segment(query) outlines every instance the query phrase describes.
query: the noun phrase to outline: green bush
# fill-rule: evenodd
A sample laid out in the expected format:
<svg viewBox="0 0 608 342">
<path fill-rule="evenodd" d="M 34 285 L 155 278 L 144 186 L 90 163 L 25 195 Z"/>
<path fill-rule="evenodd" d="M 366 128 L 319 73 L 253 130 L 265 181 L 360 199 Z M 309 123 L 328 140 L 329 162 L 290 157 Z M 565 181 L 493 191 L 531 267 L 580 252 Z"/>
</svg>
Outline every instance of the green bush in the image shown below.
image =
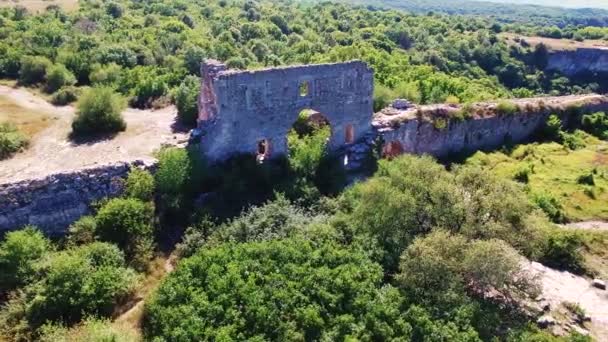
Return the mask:
<svg viewBox="0 0 608 342">
<path fill-rule="evenodd" d="M 72 328 L 68 328 L 62 325 L 46 325 L 41 328 L 39 342 L 135 342 L 140 341 L 136 333 L 133 329 L 122 326 L 118 326 L 108 319 L 91 318 L 86 319 L 82 322 Z"/>
<path fill-rule="evenodd" d="M 595 184 L 594 173 L 592 172 L 587 172 L 587 173 L 580 175 L 577 179 L 577 183 L 580 184 L 594 186 Z"/>
<path fill-rule="evenodd" d="M 68 229 L 68 242 L 73 245 L 81 245 L 91 243 L 96 240 L 96 236 L 97 224 L 95 218 L 92 216 L 84 216 L 79 219 L 70 225 Z"/>
<path fill-rule="evenodd" d="M 6 122 L 7 123 L 0 123 L 0 160 L 10 157 L 13 154 L 23 149 L 29 145 L 29 139 L 25 135 L 18 131 L 16 127 L 10 123 Z"/>
<path fill-rule="evenodd" d="M 561 132 L 560 136 L 561 144 L 571 150 L 576 150 L 584 148 L 586 146 L 585 137 L 585 133 L 580 130 L 575 130 L 574 133 L 569 133 Z"/>
<path fill-rule="evenodd" d="M 178 117 L 181 122 L 189 126 L 195 126 L 198 115 L 198 99 L 200 88 L 200 81 L 198 77 L 188 76 L 181 84 L 174 95 L 176 106 L 178 110 Z"/>
<path fill-rule="evenodd" d="M 288 159 L 290 167 L 297 175 L 309 179 L 313 179 L 322 161 L 326 154 L 326 145 L 331 133 L 329 125 L 316 130 L 311 134 L 300 137 L 295 130 L 290 131 L 287 138 L 289 152 Z"/>
<path fill-rule="evenodd" d="M 409 340 L 410 326 L 398 313 L 404 299 L 389 284 L 381 288 L 383 273 L 380 266 L 370 261 L 363 252 L 347 249 L 335 243 L 313 243 L 307 240 L 294 240 L 288 239 L 244 244 L 224 244 L 212 249 L 202 249 L 194 256 L 185 260 L 165 281 L 156 294 L 147 304 L 144 322 L 144 331 L 147 339 L 169 340 L 177 338 L 185 340 L 273 340 L 282 341 L 305 340 L 388 340 L 399 338 Z"/>
<path fill-rule="evenodd" d="M 38 230 L 33 227 L 26 227 L 23 229 L 7 233 L 5 239 L 0 245 L 0 278 L 0 293 L 26 284 L 34 278 L 35 274 L 35 263 L 41 258 L 51 251 L 51 245 L 49 240 Z"/>
<path fill-rule="evenodd" d="M 73 73 L 66 68 L 63 64 L 56 64 L 47 69 L 46 75 L 46 91 L 49 93 L 53 93 L 63 87 L 72 86 L 76 83 L 76 79 Z"/>
<path fill-rule="evenodd" d="M 541 261 L 544 265 L 555 268 L 569 270 L 575 272 L 582 272 L 584 269 L 581 251 L 583 247 L 583 238 L 576 232 L 564 231 L 562 230 L 554 229 L 547 232 L 547 239 L 545 247 L 542 254 Z"/>
<path fill-rule="evenodd" d="M 117 247 L 109 244 L 97 242 L 89 245 L 56 253 L 46 260 L 40 266 L 39 280 L 29 285 L 24 289 L 25 303 L 25 315 L 30 327 L 38 327 L 47 322 L 57 322 L 69 325 L 78 322 L 84 315 L 94 315 L 109 316 L 112 312 L 116 303 L 130 294 L 136 279 L 135 273 L 124 266 L 124 257 Z"/>
<path fill-rule="evenodd" d="M 77 114 L 72 124 L 73 133 L 77 136 L 113 133 L 126 130 L 126 124 L 121 113 L 127 104 L 124 99 L 110 88 L 104 87 L 94 87 L 85 91 L 78 101 L 77 106 Z"/>
<path fill-rule="evenodd" d="M 527 184 L 529 182 L 529 178 L 532 171 L 530 167 L 526 166 L 525 166 L 516 171 L 516 172 L 513 177 L 513 179 L 521 183 Z"/>
<path fill-rule="evenodd" d="M 110 86 L 114 85 L 118 83 L 122 74 L 122 67 L 114 63 L 111 63 L 106 65 L 102 65 L 98 64 L 94 65 L 93 69 L 89 75 L 90 82 L 95 85 L 103 85 Z"/>
<path fill-rule="evenodd" d="M 510 115 L 514 114 L 519 110 L 518 106 L 514 103 L 510 101 L 501 101 L 497 104 L 496 109 L 497 114 L 502 115 Z"/>
<path fill-rule="evenodd" d="M 76 101 L 81 93 L 81 89 L 73 86 L 66 86 L 68 87 L 63 87 L 53 94 L 51 101 L 53 104 L 61 106 L 67 105 Z"/>
<path fill-rule="evenodd" d="M 19 72 L 20 78 L 20 82 L 25 85 L 29 85 L 44 82 L 47 72 L 52 65 L 51 61 L 45 57 L 39 56 L 24 56 L 21 60 L 21 67 Z"/>
<path fill-rule="evenodd" d="M 375 112 L 379 111 L 384 108 L 388 106 L 397 96 L 395 92 L 391 89 L 382 85 L 378 84 L 374 86 L 373 103 L 373 108 Z"/>
<path fill-rule="evenodd" d="M 534 203 L 547 215 L 552 222 L 557 223 L 563 223 L 567 222 L 567 218 L 564 212 L 561 204 L 556 198 L 549 194 L 545 193 L 541 194 L 534 194 L 533 199 Z"/>
<path fill-rule="evenodd" d="M 583 115 L 581 123 L 582 129 L 591 134 L 601 139 L 608 140 L 608 115 L 603 112 L 599 112 L 587 115 Z"/>
<path fill-rule="evenodd" d="M 196 150 L 190 151 L 186 149 L 178 148 L 168 148 L 160 151 L 157 156 L 158 160 L 158 168 L 154 175 L 156 189 L 160 197 L 160 205 L 171 212 L 176 213 L 183 209 L 185 209 L 192 195 L 196 193 L 202 181 L 203 171 L 203 162 Z"/>
<path fill-rule="evenodd" d="M 116 198 L 110 200 L 100 208 L 96 216 L 96 233 L 100 240 L 114 243 L 124 251 L 129 261 L 138 258 L 138 255 L 149 253 L 154 236 L 153 219 L 154 221 L 154 210 L 152 205 L 133 198 Z"/>
<path fill-rule="evenodd" d="M 127 178 L 125 182 L 125 190 L 124 192 L 125 196 L 138 199 L 142 201 L 152 201 L 154 197 L 155 189 L 154 178 L 150 172 L 145 170 L 141 170 L 137 168 L 133 168 L 129 173 Z"/>
<path fill-rule="evenodd" d="M 562 123 L 560 118 L 557 115 L 553 114 L 548 117 L 548 118 L 544 126 L 543 131 L 543 135 L 548 139 L 560 141 L 559 140 L 562 133 Z"/>
</svg>

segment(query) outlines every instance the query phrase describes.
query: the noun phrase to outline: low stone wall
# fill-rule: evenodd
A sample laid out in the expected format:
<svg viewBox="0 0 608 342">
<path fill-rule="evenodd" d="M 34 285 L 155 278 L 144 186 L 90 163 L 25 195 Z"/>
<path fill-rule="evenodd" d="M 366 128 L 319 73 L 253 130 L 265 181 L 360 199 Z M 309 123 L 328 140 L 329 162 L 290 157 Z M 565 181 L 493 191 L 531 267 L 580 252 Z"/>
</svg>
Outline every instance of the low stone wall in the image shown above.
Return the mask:
<svg viewBox="0 0 608 342">
<path fill-rule="evenodd" d="M 51 175 L 44 178 L 20 181 L 16 183 L 0 184 L 0 233 L 21 228 L 26 225 L 35 225 L 49 235 L 59 235 L 64 233 L 69 225 L 81 217 L 89 213 L 91 209 L 91 204 L 103 198 L 119 196 L 123 190 L 123 181 L 132 167 L 149 168 L 153 166 L 140 161 L 136 161 L 132 163 L 119 163 L 75 171 Z"/>
</svg>

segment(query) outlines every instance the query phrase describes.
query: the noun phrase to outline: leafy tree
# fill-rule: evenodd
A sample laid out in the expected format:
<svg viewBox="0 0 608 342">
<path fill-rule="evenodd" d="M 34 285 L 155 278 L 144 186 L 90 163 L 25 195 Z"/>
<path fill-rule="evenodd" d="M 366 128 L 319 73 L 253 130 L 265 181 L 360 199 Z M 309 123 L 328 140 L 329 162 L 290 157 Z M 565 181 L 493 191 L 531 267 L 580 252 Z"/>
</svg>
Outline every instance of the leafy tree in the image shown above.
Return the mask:
<svg viewBox="0 0 608 342">
<path fill-rule="evenodd" d="M 37 281 L 29 285 L 24 289 L 25 303 L 25 316 L 29 324 L 34 327 L 38 327 L 48 321 L 72 324 L 78 321 L 85 315 L 99 315 L 108 316 L 112 311 L 115 303 L 130 293 L 135 280 L 135 275 L 133 271 L 125 268 L 123 255 L 115 246 L 103 243 L 95 243 L 85 246 L 56 253 L 40 264 L 40 275 Z"/>
<path fill-rule="evenodd" d="M 191 76 L 187 76 L 176 91 L 175 96 L 175 101 L 178 111 L 178 116 L 181 122 L 189 126 L 195 126 L 198 115 L 198 98 L 200 90 L 200 81 L 198 77 Z"/>
<path fill-rule="evenodd" d="M 29 226 L 17 231 L 7 233 L 5 239 L 0 245 L 0 276 L 0 291 L 7 291 L 26 284 L 35 277 L 35 263 L 52 250 L 50 242 L 40 231 L 33 227 Z"/>
<path fill-rule="evenodd" d="M 125 107 L 125 103 L 124 99 L 110 88 L 104 87 L 95 87 L 85 91 L 78 101 L 77 106 L 77 114 L 72 124 L 73 133 L 78 136 L 97 134 L 115 133 L 126 129 L 126 124 L 121 113 Z"/>
<path fill-rule="evenodd" d="M 153 225 L 154 213 L 152 205 L 133 198 L 116 198 L 110 200 L 100 208 L 96 216 L 96 233 L 100 240 L 114 243 L 125 251 L 128 260 L 138 260 L 142 255 L 147 257 L 150 252 L 154 232 Z"/>
<path fill-rule="evenodd" d="M 187 200 L 197 191 L 196 184 L 201 184 L 202 178 L 203 163 L 196 151 L 190 151 L 186 149 L 174 148 L 162 149 L 158 154 L 158 168 L 154 175 L 156 187 L 161 200 L 160 201 L 163 207 L 171 212 L 179 212 L 187 204 Z"/>
<path fill-rule="evenodd" d="M 94 217 L 86 215 L 82 217 L 70 225 L 68 229 L 68 240 L 70 244 L 75 245 L 81 245 L 91 243 L 96 240 L 97 223 Z"/>
<path fill-rule="evenodd" d="M 390 286 L 381 287 L 382 270 L 361 252 L 344 248 L 329 242 L 315 244 L 306 240 L 289 239 L 245 244 L 225 244 L 213 249 L 204 249 L 184 262 L 173 272 L 146 306 L 144 329 L 147 338 L 163 340 L 179 339 L 190 340 L 222 339 L 315 340 L 341 340 L 352 338 L 367 340 L 386 340 L 396 338 L 409 338 L 411 327 L 398 313 L 404 299 Z"/>
</svg>

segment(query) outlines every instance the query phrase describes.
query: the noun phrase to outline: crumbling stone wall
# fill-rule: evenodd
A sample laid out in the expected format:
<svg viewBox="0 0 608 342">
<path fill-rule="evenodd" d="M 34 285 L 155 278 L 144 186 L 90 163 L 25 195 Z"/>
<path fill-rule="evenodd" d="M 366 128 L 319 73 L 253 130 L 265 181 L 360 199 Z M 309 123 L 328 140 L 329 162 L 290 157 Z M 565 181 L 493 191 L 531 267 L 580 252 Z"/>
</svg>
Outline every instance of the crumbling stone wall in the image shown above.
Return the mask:
<svg viewBox="0 0 608 342">
<path fill-rule="evenodd" d="M 371 131 L 371 122 L 373 110 L 373 72 L 364 62 L 356 61 L 342 63 L 284 67 L 250 71 L 228 70 L 225 65 L 215 61 L 209 60 L 202 63 L 201 69 L 202 81 L 199 102 L 199 112 L 198 123 L 202 132 L 201 147 L 203 153 L 209 160 L 223 160 L 235 154 L 259 153 L 260 143 L 264 142 L 267 156 L 271 158 L 288 153 L 286 136 L 302 110 L 309 109 L 319 112 L 329 121 L 332 133 L 328 146 L 330 152 L 342 150 L 359 140 Z"/>
<path fill-rule="evenodd" d="M 51 175 L 40 179 L 31 179 L 14 183 L 0 184 L 0 233 L 11 230 L 19 229 L 26 225 L 35 225 L 49 235 L 58 235 L 63 234 L 71 223 L 90 212 L 90 207 L 92 203 L 103 198 L 119 196 L 123 190 L 123 181 L 132 167 L 150 168 L 154 165 L 146 165 L 140 161 L 130 163 L 121 163 L 113 164 L 70 172 Z"/>
</svg>

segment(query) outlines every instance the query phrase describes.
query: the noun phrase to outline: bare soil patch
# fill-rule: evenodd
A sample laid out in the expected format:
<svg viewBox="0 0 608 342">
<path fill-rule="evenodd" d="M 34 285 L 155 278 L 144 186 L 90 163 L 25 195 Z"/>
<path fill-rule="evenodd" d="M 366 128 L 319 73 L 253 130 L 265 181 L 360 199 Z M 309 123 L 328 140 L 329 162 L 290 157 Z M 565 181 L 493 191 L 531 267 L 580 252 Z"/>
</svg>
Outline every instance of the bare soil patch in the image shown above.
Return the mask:
<svg viewBox="0 0 608 342">
<path fill-rule="evenodd" d="M 29 149 L 9 159 L 0 161 L 0 183 L 7 183 L 26 179 L 43 177 L 55 173 L 64 172 L 122 161 L 144 160 L 149 161 L 153 159 L 153 153 L 164 145 L 177 145 L 187 140 L 187 134 L 176 127 L 177 110 L 172 106 L 156 110 L 127 109 L 123 113 L 128 129 L 109 139 L 102 139 L 79 144 L 68 139 L 71 128 L 71 121 L 75 114 L 74 106 L 57 107 L 22 88 L 13 88 L 0 85 L 0 96 L 8 98 L 17 105 L 35 113 L 43 113 L 48 116 L 47 125 L 36 124 Z"/>
<path fill-rule="evenodd" d="M 608 41 L 602 40 L 585 40 L 581 42 L 569 39 L 561 39 L 532 36 L 523 36 L 511 33 L 504 33 L 500 35 L 509 45 L 520 45 L 520 41 L 524 41 L 531 46 L 535 46 L 542 43 L 547 46 L 550 50 L 554 50 L 558 51 L 563 50 L 575 50 L 579 48 L 589 48 L 608 49 Z"/>
<path fill-rule="evenodd" d="M 58 6 L 64 10 L 68 11 L 72 11 L 78 9 L 78 0 L 0 0 L 0 7 L 11 7 L 20 6 L 25 7 L 28 11 L 33 12 L 41 12 L 45 11 L 48 6 L 53 5 Z"/>
</svg>

